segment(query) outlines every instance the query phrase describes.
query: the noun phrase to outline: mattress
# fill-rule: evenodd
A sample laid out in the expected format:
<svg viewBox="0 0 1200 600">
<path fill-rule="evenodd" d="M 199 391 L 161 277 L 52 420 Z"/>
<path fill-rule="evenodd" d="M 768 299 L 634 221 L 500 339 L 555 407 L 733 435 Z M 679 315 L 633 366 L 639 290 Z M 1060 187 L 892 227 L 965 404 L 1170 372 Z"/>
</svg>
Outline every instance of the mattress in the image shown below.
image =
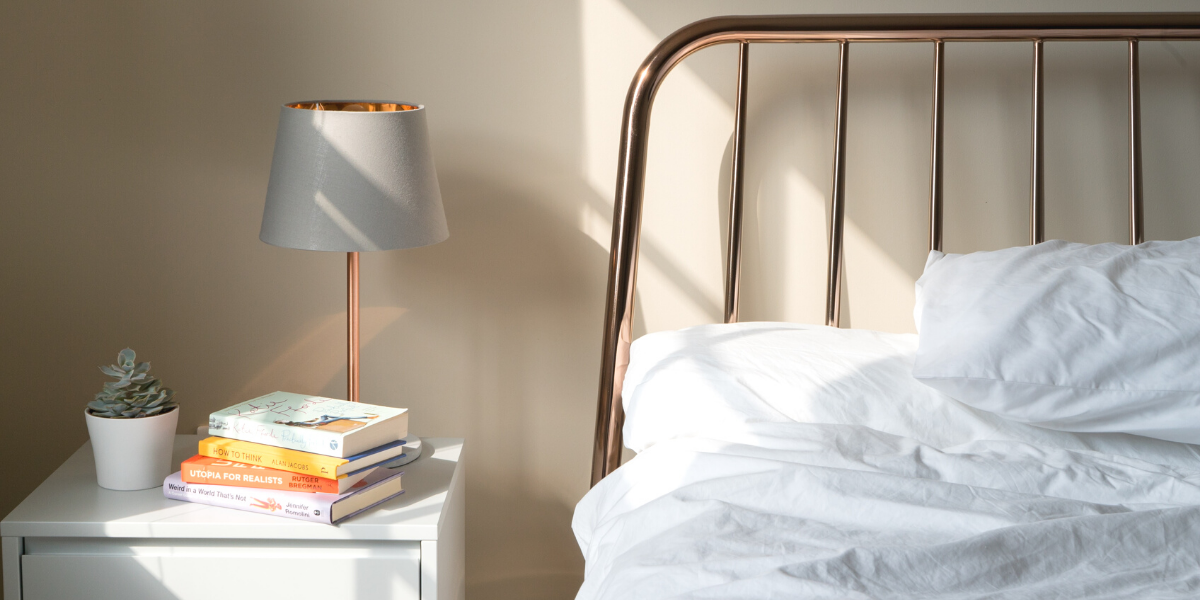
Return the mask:
<svg viewBox="0 0 1200 600">
<path fill-rule="evenodd" d="M 806 326 L 760 323 L 704 327 L 643 337 L 634 346 L 625 387 L 627 431 L 640 453 L 593 488 L 577 506 L 572 527 L 586 559 L 586 577 L 577 598 L 1164 598 L 1200 598 L 1200 460 L 1195 447 L 1119 434 L 1069 434 L 1009 423 L 962 405 L 914 382 L 910 374 L 916 338 Z"/>
</svg>

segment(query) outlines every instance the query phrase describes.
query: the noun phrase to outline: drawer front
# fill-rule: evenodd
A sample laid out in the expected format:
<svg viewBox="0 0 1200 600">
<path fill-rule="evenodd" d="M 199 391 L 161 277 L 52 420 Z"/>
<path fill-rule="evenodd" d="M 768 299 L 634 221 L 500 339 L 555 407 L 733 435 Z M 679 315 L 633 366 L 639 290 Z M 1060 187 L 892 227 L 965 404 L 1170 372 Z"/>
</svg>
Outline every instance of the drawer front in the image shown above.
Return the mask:
<svg viewBox="0 0 1200 600">
<path fill-rule="evenodd" d="M 214 543 L 154 540 L 49 540 L 26 539 L 26 552 L 21 561 L 23 600 L 113 599 L 184 600 L 287 598 L 291 600 L 332 600 L 342 598 L 419 599 L 420 550 L 418 543 L 357 543 L 330 545 L 247 540 L 243 542 L 224 540 Z"/>
</svg>

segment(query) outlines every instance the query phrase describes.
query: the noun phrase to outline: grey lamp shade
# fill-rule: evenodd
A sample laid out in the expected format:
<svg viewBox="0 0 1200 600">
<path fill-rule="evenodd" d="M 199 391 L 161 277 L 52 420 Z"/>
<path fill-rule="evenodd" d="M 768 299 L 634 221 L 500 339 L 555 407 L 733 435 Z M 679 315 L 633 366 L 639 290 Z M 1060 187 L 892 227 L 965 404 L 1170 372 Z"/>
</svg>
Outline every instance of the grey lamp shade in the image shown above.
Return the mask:
<svg viewBox="0 0 1200 600">
<path fill-rule="evenodd" d="M 410 248 L 436 243 L 449 237 L 430 146 L 424 107 L 407 103 L 367 101 L 319 101 L 284 104 L 280 118 L 259 239 L 273 245 L 298 249 L 351 252 Z"/>
</svg>

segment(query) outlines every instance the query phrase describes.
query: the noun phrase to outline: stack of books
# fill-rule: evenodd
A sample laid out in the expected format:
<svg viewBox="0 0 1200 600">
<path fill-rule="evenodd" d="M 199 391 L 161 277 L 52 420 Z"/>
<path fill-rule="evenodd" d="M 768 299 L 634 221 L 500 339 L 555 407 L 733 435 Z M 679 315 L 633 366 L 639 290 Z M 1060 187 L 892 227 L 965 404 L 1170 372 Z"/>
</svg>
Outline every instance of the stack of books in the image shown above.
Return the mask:
<svg viewBox="0 0 1200 600">
<path fill-rule="evenodd" d="M 365 511 L 402 493 L 401 472 L 383 465 L 403 456 L 408 432 L 408 410 L 284 392 L 275 392 L 210 414 L 209 437 L 199 442 L 199 453 L 183 462 L 180 470 L 164 480 L 163 491 L 167 498 L 331 524 Z"/>
</svg>

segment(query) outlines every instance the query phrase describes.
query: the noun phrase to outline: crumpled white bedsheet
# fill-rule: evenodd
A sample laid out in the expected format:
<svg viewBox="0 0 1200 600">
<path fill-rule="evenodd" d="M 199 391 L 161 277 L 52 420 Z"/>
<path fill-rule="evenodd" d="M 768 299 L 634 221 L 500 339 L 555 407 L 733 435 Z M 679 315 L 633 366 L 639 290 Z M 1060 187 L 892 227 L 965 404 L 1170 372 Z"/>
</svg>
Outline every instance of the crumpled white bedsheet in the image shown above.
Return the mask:
<svg viewBox="0 0 1200 600">
<path fill-rule="evenodd" d="M 696 435 L 656 442 L 593 488 L 576 507 L 573 527 L 588 566 L 578 599 L 733 598 L 1062 599 L 1200 599 L 1200 467 L 1165 466 L 1090 450 L 1053 448 L 1012 440 L 975 441 L 942 449 L 859 425 L 795 423 L 753 423 L 718 440 Z"/>
</svg>

